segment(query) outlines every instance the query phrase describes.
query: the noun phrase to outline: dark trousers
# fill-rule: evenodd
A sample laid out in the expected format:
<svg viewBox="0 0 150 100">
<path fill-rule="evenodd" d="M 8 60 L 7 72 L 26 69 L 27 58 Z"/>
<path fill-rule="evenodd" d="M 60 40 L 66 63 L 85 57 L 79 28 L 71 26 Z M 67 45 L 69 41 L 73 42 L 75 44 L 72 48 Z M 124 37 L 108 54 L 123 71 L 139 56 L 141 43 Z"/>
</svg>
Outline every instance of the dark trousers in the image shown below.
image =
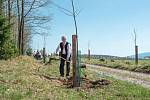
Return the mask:
<svg viewBox="0 0 150 100">
<path fill-rule="evenodd" d="M 64 70 L 65 60 L 63 60 L 66 59 L 67 59 L 67 55 L 62 54 L 61 57 L 62 57 L 65 58 L 63 59 L 61 58 L 60 63 L 60 74 L 63 78 L 64 76 Z M 66 62 L 66 76 L 69 76 L 70 70 L 70 63 L 71 62 Z M 71 60 L 69 57 L 69 61 Z"/>
</svg>

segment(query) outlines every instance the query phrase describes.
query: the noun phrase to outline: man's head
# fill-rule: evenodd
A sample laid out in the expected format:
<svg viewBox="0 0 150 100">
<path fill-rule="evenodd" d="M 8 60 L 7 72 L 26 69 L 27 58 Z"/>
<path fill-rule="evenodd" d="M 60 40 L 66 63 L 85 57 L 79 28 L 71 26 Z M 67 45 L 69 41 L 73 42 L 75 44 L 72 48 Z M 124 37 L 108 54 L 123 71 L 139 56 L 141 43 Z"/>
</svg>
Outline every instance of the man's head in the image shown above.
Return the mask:
<svg viewBox="0 0 150 100">
<path fill-rule="evenodd" d="M 62 36 L 61 38 L 62 42 L 66 42 L 66 36 Z"/>
</svg>

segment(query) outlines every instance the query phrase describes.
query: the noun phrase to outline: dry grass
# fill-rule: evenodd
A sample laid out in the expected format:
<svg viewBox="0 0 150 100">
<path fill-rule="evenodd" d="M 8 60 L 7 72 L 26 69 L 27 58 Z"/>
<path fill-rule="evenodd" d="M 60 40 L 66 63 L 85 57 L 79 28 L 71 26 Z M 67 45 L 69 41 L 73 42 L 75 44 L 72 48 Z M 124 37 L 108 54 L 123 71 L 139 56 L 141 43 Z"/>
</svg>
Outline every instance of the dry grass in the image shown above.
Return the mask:
<svg viewBox="0 0 150 100">
<path fill-rule="evenodd" d="M 25 56 L 23 57 L 18 57 L 14 59 L 7 61 L 0 61 L 0 96 L 1 100 L 86 100 L 84 99 L 91 100 L 98 100 L 96 99 L 103 100 L 122 100 L 126 99 L 126 100 L 130 99 L 135 100 L 148 100 L 150 97 L 150 90 L 141 87 L 136 85 L 121 81 L 115 80 L 111 78 L 105 78 L 111 81 L 111 85 L 103 86 L 99 88 L 90 88 L 86 89 L 82 88 L 69 88 L 60 81 L 58 80 L 59 74 L 58 62 L 52 62 L 52 65 L 43 65 L 43 64 L 36 61 L 33 58 Z M 97 80 L 101 79 L 95 73 L 88 71 L 87 72 L 88 78 L 92 80 Z M 47 78 L 43 76 L 48 76 L 48 78 Z"/>
</svg>

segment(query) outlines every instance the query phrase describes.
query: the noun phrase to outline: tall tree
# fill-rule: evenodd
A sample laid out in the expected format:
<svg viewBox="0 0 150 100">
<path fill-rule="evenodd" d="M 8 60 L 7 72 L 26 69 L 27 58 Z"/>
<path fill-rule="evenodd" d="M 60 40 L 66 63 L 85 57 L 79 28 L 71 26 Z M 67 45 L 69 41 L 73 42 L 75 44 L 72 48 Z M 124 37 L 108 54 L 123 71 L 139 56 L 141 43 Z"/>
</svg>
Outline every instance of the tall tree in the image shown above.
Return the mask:
<svg viewBox="0 0 150 100">
<path fill-rule="evenodd" d="M 9 24 L 13 23 L 13 27 L 9 30 L 13 31 L 14 38 L 16 38 L 16 42 L 20 55 L 24 54 L 27 46 L 29 42 L 31 37 L 30 35 L 35 34 L 40 34 L 40 32 L 35 30 L 41 29 L 39 30 L 46 28 L 42 25 L 45 24 L 50 21 L 50 19 L 49 21 L 50 16 L 48 16 L 40 14 L 39 13 L 38 11 L 47 4 L 49 0 L 0 0 L 0 14 L 2 14 L 2 12 L 4 12 L 8 19 Z M 3 9 L 5 10 L 2 11 L 2 9 Z M 2 5 L 4 4 L 5 6 Z M 36 31 L 33 31 L 34 30 Z"/>
<path fill-rule="evenodd" d="M 17 17 L 18 21 L 18 46 L 19 52 L 20 54 L 21 44 L 21 34 L 20 29 L 21 21 L 20 23 L 21 19 L 20 15 L 21 17 L 20 10 L 20 0 L 17 0 L 17 15 L 18 19 Z"/>
<path fill-rule="evenodd" d="M 2 15 L 2 11 L 3 5 L 3 0 L 0 0 L 0 15 Z"/>
<path fill-rule="evenodd" d="M 23 56 L 24 52 L 24 0 L 22 0 L 22 9 L 21 22 L 21 29 L 20 27 L 21 31 L 21 53 Z"/>
<path fill-rule="evenodd" d="M 24 48 L 25 44 L 25 37 L 26 39 L 25 34 L 26 33 L 25 30 L 26 28 L 24 27 L 32 27 L 32 29 L 30 28 L 27 28 L 32 30 L 33 28 L 38 27 L 40 27 L 40 25 L 45 23 L 47 22 L 43 22 L 48 19 L 44 16 L 36 15 L 34 11 L 35 10 L 37 10 L 45 5 L 47 0 L 46 1 L 42 0 L 44 1 L 36 0 L 30 0 L 32 1 L 28 0 L 17 0 L 17 9 L 18 13 L 17 11 L 18 15 L 18 47 L 21 55 L 24 54 L 25 50 Z M 33 13 L 35 14 L 32 14 Z"/>
<path fill-rule="evenodd" d="M 5 17 L 4 19 L 4 16 L 0 15 L 0 59 L 8 59 L 15 56 L 17 52 L 16 49 L 14 42 L 14 41 L 11 36 L 12 34 L 10 30 L 11 26 L 10 23 L 9 25 Z"/>
<path fill-rule="evenodd" d="M 10 25 L 11 15 L 11 2 L 12 1 L 8 0 L 8 21 Z"/>
</svg>

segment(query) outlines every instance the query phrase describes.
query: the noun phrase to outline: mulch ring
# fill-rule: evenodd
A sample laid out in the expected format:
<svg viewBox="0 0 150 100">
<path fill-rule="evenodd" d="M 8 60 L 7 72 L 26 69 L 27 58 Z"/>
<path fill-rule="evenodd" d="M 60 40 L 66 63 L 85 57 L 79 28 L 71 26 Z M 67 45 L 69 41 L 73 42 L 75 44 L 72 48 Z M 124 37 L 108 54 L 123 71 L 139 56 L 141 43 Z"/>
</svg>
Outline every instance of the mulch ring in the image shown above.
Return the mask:
<svg viewBox="0 0 150 100">
<path fill-rule="evenodd" d="M 80 88 L 85 88 L 86 89 L 93 88 L 97 88 L 109 85 L 110 84 L 112 83 L 110 81 L 105 79 L 95 80 L 91 80 L 87 78 L 82 78 L 81 81 L 82 79 Z M 73 81 L 72 77 L 68 80 L 64 79 L 66 80 L 61 80 L 57 78 L 53 78 L 48 76 L 43 75 L 39 75 L 44 78 L 52 81 L 56 81 L 56 80 L 60 82 L 60 84 L 61 82 L 63 86 L 64 85 L 68 88 L 73 88 L 73 83 L 72 79 Z"/>
<path fill-rule="evenodd" d="M 97 88 L 111 84 L 112 83 L 108 80 L 104 79 L 96 80 L 92 80 L 85 78 L 83 78 L 82 81 L 81 88 L 87 88 L 85 89 L 90 88 Z M 70 80 L 66 80 L 62 81 L 65 86 L 66 84 L 67 88 L 73 88 L 73 83 L 71 78 Z"/>
</svg>

